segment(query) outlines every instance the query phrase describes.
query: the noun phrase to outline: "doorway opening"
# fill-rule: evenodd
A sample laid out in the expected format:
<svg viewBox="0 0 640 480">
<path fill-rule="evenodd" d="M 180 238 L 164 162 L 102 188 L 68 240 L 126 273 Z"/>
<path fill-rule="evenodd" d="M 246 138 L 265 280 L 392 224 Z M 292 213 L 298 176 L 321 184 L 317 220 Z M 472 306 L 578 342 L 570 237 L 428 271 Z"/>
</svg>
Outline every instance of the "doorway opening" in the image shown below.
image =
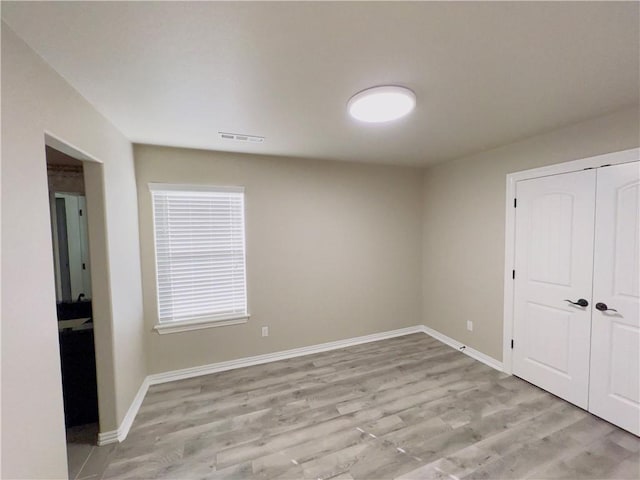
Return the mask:
<svg viewBox="0 0 640 480">
<path fill-rule="evenodd" d="M 67 448 L 70 476 L 74 478 L 74 471 L 83 464 L 78 465 L 95 446 L 99 429 L 98 398 L 92 300 L 90 251 L 83 162 L 47 145 L 46 155 L 55 278 L 57 320 L 59 337 L 65 424 L 67 436 Z"/>
</svg>

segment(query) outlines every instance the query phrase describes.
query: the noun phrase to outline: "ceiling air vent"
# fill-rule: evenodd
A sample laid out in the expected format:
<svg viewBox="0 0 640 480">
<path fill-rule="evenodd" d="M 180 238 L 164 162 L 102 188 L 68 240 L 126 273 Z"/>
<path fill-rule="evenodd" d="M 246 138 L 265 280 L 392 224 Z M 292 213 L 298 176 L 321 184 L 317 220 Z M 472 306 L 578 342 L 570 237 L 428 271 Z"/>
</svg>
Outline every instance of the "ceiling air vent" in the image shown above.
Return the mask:
<svg viewBox="0 0 640 480">
<path fill-rule="evenodd" d="M 224 132 L 218 132 L 221 139 L 237 141 L 241 142 L 260 143 L 264 142 L 264 137 L 249 135 L 232 133 Z"/>
</svg>

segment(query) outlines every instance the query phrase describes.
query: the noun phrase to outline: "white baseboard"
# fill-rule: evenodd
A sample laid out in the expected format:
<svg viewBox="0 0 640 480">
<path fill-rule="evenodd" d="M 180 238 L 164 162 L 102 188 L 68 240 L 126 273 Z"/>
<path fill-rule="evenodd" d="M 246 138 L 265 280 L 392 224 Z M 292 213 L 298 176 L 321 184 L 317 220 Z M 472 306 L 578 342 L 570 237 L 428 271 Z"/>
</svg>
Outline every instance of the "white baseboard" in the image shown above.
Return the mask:
<svg viewBox="0 0 640 480">
<path fill-rule="evenodd" d="M 149 387 L 149 377 L 147 376 L 143 381 L 126 414 L 122 422 L 117 430 L 102 432 L 98 436 L 98 445 L 100 446 L 123 441 L 127 436 L 133 422 L 143 401 Z"/>
<path fill-rule="evenodd" d="M 291 358 L 323 352 L 376 341 L 417 333 L 423 332 L 423 328 L 420 324 L 411 327 L 341 340 L 288 350 L 210 364 L 201 366 L 149 375 L 148 378 L 151 385 L 158 384 L 210 374 L 245 367 L 267 363 Z"/>
<path fill-rule="evenodd" d="M 288 350 L 221 362 L 200 366 L 149 375 L 144 380 L 120 426 L 117 430 L 100 433 L 98 437 L 98 445 L 106 445 L 111 443 L 122 442 L 126 437 L 150 385 L 154 385 L 179 380 L 245 367 L 344 348 L 352 346 L 417 333 L 424 333 L 499 371 L 503 371 L 502 363 L 437 331 L 423 325 L 417 325 L 411 327 L 357 337 Z"/>
<path fill-rule="evenodd" d="M 111 430 L 113 431 L 100 432 L 98 435 L 98 446 L 102 446 L 118 442 L 119 441 L 118 434 L 118 430 Z"/>
<path fill-rule="evenodd" d="M 422 325 L 422 332 L 431 336 L 436 339 L 477 360 L 501 372 L 503 371 L 503 363 L 483 353 L 465 345 L 437 331 L 426 326 Z"/>
</svg>

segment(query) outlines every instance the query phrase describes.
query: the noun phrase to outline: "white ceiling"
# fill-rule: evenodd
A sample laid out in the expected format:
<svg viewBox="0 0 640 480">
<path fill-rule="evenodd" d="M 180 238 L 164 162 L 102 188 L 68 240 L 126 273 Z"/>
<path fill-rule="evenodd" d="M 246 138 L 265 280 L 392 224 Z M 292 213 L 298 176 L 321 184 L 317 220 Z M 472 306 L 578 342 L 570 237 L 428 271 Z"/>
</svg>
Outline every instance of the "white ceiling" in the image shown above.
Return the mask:
<svg viewBox="0 0 640 480">
<path fill-rule="evenodd" d="M 99 2 L 2 2 L 2 19 L 104 115 L 134 142 L 208 149 L 386 163 L 423 165 L 494 147 L 639 102 L 639 2 L 484 3 L 310 2 L 281 3 L 253 2 Z M 409 117 L 389 124 L 375 125 L 358 123 L 348 117 L 345 106 L 350 96 L 364 88 L 382 84 L 401 84 L 416 91 L 418 106 Z M 263 144 L 236 143 L 217 138 L 218 130 L 267 137 Z"/>
</svg>

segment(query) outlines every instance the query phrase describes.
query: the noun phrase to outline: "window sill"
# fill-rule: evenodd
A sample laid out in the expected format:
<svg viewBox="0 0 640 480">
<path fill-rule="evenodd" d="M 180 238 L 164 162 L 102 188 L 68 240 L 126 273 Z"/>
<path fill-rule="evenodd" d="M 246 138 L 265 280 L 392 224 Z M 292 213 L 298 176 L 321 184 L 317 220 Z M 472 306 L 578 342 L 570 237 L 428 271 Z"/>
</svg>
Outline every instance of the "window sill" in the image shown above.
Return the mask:
<svg viewBox="0 0 640 480">
<path fill-rule="evenodd" d="M 210 319 L 187 321 L 171 323 L 158 324 L 153 327 L 160 334 L 165 334 L 176 333 L 195 330 L 217 327 L 247 323 L 250 315 L 245 315 L 238 317 L 232 317 L 221 319 Z"/>
</svg>

